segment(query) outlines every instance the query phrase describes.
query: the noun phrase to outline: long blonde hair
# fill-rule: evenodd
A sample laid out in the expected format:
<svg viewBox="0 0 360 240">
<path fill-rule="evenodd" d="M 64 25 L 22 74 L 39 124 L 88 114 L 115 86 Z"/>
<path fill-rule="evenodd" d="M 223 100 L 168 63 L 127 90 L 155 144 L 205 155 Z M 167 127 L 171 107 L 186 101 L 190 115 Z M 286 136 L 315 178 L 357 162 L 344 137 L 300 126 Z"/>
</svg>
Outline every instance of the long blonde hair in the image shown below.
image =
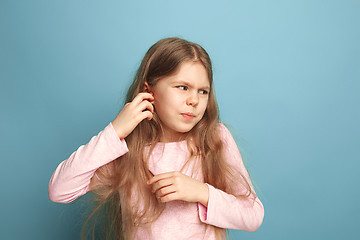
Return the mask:
<svg viewBox="0 0 360 240">
<path fill-rule="evenodd" d="M 156 143 L 160 141 L 160 134 L 162 130 L 161 122 L 155 111 L 152 121 L 144 120 L 125 138 L 129 152 L 97 170 L 90 184 L 90 190 L 95 193 L 95 199 L 98 204 L 96 208 L 85 222 L 84 229 L 92 216 L 102 209 L 106 209 L 107 223 L 106 239 L 133 239 L 138 227 L 146 227 L 150 229 L 151 223 L 155 221 L 163 211 L 165 204 L 159 202 L 146 183 L 152 176 L 148 166 L 149 157 Z M 187 135 L 186 140 L 191 156 L 200 156 L 203 181 L 226 192 L 235 194 L 235 184 L 242 184 L 247 191 L 242 197 L 250 196 L 252 190 L 245 177 L 240 173 L 233 170 L 224 157 L 223 151 L 224 147 L 219 134 L 217 126 L 219 122 L 219 112 L 213 89 L 213 77 L 211 61 L 209 55 L 200 45 L 178 38 L 167 38 L 159 41 L 149 48 L 144 57 L 127 94 L 126 102 L 132 101 L 139 93 L 144 91 L 145 83 L 155 87 L 158 80 L 175 72 L 182 62 L 189 61 L 197 61 L 203 64 L 207 72 L 210 84 L 210 89 L 207 107 L 203 117 Z M 213 228 L 218 239 L 225 238 L 225 230 L 214 226 L 206 225 Z M 141 196 L 142 208 L 134 204 L 132 197 L 135 188 L 137 196 Z M 145 146 L 151 146 L 149 151 L 145 151 Z"/>
</svg>

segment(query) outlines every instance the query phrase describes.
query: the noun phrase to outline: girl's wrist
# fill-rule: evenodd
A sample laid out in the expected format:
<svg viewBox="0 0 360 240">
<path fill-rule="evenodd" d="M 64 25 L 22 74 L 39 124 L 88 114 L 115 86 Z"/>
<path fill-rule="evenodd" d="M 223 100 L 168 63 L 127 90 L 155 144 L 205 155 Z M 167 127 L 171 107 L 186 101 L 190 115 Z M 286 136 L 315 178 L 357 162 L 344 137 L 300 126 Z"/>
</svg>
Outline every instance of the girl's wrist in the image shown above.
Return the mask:
<svg viewBox="0 0 360 240">
<path fill-rule="evenodd" d="M 114 121 L 116 120 L 112 121 L 112 124 L 115 131 L 119 138 L 119 139 L 123 139 L 125 137 L 122 136 L 123 134 L 122 135 L 121 130 L 117 123 Z"/>
<path fill-rule="evenodd" d="M 206 207 L 208 206 L 209 192 L 208 186 L 205 183 L 201 183 L 202 185 L 200 197 L 199 202 L 200 203 Z"/>
</svg>

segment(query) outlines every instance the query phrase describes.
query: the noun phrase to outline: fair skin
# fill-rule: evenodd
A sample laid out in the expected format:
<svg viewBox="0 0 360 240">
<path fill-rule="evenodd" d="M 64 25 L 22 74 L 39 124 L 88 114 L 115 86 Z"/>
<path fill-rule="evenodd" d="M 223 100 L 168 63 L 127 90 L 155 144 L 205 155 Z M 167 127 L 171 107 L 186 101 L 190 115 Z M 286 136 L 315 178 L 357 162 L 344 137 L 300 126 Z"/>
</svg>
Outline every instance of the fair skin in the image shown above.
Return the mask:
<svg viewBox="0 0 360 240">
<path fill-rule="evenodd" d="M 151 120 L 155 110 L 161 120 L 164 131 L 159 139 L 163 142 L 169 142 L 180 141 L 202 118 L 207 106 L 210 87 L 209 81 L 205 67 L 199 62 L 188 61 L 181 64 L 179 68 L 172 74 L 161 79 L 153 86 L 146 85 L 148 92 L 139 93 L 132 102 L 126 104 L 122 110 L 112 123 L 112 124 L 120 139 L 122 139 L 129 135 L 142 120 L 146 119 Z M 207 185 L 188 176 L 180 172 L 169 172 L 156 175 L 146 183 L 151 185 L 152 191 L 161 202 L 167 202 L 175 200 L 181 200 L 189 202 L 199 202 L 207 207 L 208 204 L 209 192 Z"/>
</svg>

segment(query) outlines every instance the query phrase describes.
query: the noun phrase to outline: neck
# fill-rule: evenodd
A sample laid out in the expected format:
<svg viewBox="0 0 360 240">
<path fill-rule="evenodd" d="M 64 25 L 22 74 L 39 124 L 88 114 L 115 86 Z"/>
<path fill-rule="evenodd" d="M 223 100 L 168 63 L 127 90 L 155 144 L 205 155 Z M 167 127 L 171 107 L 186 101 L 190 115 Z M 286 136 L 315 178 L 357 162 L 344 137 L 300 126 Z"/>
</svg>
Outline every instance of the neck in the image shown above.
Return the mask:
<svg viewBox="0 0 360 240">
<path fill-rule="evenodd" d="M 165 128 L 163 134 L 161 134 L 160 138 L 160 142 L 166 143 L 173 142 L 178 142 L 182 141 L 186 139 L 187 133 L 174 132 L 173 130 L 172 132 L 166 131 Z"/>
</svg>

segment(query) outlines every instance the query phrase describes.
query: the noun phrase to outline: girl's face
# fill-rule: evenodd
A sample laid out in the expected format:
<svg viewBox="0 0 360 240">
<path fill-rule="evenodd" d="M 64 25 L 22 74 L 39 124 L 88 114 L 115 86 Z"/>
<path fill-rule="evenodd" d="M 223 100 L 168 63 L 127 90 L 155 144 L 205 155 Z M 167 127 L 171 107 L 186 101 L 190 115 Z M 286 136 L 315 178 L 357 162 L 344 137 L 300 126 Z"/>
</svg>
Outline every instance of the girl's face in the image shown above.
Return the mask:
<svg viewBox="0 0 360 240">
<path fill-rule="evenodd" d="M 210 85 L 206 69 L 200 62 L 187 61 L 187 62 L 182 63 L 176 72 L 159 80 L 150 90 L 154 95 L 154 102 L 155 110 L 161 120 L 164 130 L 164 135 L 160 137 L 162 142 L 167 142 L 178 141 L 183 135 L 191 130 L 202 118 L 207 107 Z"/>
</svg>

